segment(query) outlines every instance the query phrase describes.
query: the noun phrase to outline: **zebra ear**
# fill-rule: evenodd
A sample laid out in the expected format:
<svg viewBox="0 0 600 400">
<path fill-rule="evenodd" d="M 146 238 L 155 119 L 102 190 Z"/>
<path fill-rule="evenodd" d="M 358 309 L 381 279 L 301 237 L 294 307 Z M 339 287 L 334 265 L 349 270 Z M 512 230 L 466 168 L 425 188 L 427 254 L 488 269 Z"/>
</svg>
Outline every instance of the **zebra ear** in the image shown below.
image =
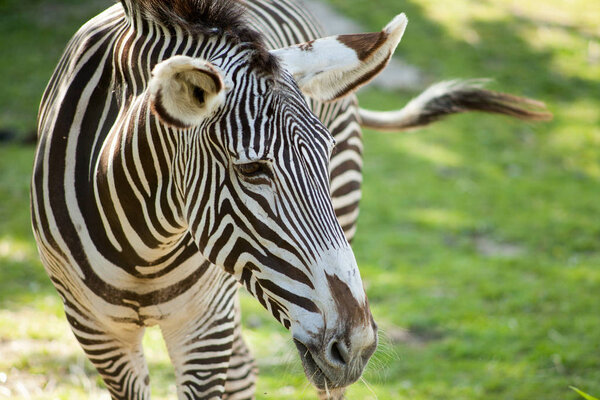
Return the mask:
<svg viewBox="0 0 600 400">
<path fill-rule="evenodd" d="M 338 99 L 351 93 L 374 78 L 388 63 L 395 49 L 402 37 L 408 21 L 404 13 L 395 17 L 381 32 L 332 36 L 272 51 L 283 63 L 289 72 L 293 75 L 304 94 L 314 99 L 322 101 L 330 101 Z"/>
<path fill-rule="evenodd" d="M 156 65 L 153 71 L 149 86 L 151 110 L 162 122 L 176 128 L 187 128 L 198 125 L 207 117 L 211 115 L 224 101 L 225 95 L 225 86 L 222 74 L 210 62 L 185 56 L 174 56 Z"/>
</svg>

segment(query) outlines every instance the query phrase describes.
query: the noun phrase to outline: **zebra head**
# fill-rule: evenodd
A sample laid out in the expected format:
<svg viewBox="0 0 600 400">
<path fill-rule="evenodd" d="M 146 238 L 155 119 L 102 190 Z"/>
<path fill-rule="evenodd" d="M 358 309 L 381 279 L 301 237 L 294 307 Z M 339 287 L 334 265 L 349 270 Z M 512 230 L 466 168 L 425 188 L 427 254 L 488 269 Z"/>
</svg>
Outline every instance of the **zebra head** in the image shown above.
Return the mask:
<svg viewBox="0 0 600 400">
<path fill-rule="evenodd" d="M 359 378 L 377 343 L 377 327 L 373 320 L 353 252 L 335 216 L 329 191 L 329 159 L 335 144 L 331 134 L 312 113 L 304 95 L 323 102 L 340 98 L 373 78 L 388 62 L 404 30 L 406 19 L 402 14 L 380 32 L 371 34 L 336 36 L 268 52 L 259 45 L 223 36 L 212 39 L 195 53 L 179 54 L 165 59 L 154 67 L 148 90 L 151 117 L 160 131 L 167 132 L 175 148 L 173 178 L 178 189 L 181 211 L 200 253 L 210 261 L 236 277 L 259 302 L 292 333 L 307 376 L 316 387 L 331 389 L 345 387 Z"/>
</svg>

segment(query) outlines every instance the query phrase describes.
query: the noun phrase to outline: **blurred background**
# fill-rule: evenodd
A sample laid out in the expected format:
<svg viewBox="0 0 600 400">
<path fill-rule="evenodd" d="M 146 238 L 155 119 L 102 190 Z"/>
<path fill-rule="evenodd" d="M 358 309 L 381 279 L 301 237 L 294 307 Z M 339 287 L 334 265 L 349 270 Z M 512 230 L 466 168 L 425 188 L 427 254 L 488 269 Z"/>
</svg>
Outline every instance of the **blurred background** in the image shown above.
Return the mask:
<svg viewBox="0 0 600 400">
<path fill-rule="evenodd" d="M 375 317 L 381 329 L 381 344 L 363 379 L 349 389 L 347 399 L 581 399 L 569 386 L 600 397 L 600 4 L 598 0 L 373 0 L 329 0 L 319 2 L 368 31 L 380 30 L 396 13 L 405 12 L 411 22 L 396 53 L 399 62 L 416 75 L 412 83 L 391 91 L 373 87 L 360 91 L 361 106 L 377 109 L 398 109 L 427 85 L 442 79 L 492 77 L 490 88 L 543 100 L 556 117 L 552 122 L 533 124 L 480 114 L 458 116 L 411 134 L 381 134 L 365 131 L 364 190 L 358 233 L 353 244 Z M 40 264 L 30 230 L 28 186 L 33 158 L 37 107 L 45 86 L 70 36 L 88 19 L 113 3 L 108 0 L 0 0 L 0 399 L 109 399 L 101 382 L 70 333 L 59 298 Z M 272 399 L 316 399 L 315 392 L 307 383 L 290 337 L 254 299 L 243 294 L 245 332 L 261 370 L 256 397 Z M 158 329 L 149 329 L 145 339 L 154 399 L 175 399 L 173 376 Z"/>
</svg>

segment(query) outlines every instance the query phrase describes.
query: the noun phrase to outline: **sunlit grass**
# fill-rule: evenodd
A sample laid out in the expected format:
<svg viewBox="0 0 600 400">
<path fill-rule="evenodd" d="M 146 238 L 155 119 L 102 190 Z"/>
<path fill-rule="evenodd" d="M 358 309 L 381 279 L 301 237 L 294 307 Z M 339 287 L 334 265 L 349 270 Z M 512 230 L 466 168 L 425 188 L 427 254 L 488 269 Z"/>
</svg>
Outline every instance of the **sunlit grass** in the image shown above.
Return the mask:
<svg viewBox="0 0 600 400">
<path fill-rule="evenodd" d="M 415 134 L 413 134 L 401 141 L 395 143 L 395 148 L 399 151 L 409 153 L 413 156 L 421 157 L 425 160 L 430 162 L 436 166 L 457 167 L 463 164 L 464 160 L 457 154 L 439 144 L 428 143 L 420 138 Z"/>
</svg>

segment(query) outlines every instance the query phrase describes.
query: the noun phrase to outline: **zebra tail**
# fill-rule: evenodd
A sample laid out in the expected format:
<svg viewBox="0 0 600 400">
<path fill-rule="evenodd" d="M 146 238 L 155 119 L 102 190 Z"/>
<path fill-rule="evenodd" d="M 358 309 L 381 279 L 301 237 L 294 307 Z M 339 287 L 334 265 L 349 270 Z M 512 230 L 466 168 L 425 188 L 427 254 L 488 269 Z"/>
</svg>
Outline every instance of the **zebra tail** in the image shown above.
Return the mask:
<svg viewBox="0 0 600 400">
<path fill-rule="evenodd" d="M 361 126 L 382 131 L 400 131 L 413 129 L 427 125 L 452 114 L 475 111 L 507 115 L 524 120 L 535 121 L 544 121 L 552 119 L 552 114 L 546 108 L 545 103 L 531 99 L 483 89 L 483 85 L 488 81 L 484 79 L 474 79 L 470 80 L 458 80 L 446 81 L 435 84 L 413 99 L 402 109 L 394 111 L 373 111 L 359 108 L 359 115 Z"/>
</svg>

